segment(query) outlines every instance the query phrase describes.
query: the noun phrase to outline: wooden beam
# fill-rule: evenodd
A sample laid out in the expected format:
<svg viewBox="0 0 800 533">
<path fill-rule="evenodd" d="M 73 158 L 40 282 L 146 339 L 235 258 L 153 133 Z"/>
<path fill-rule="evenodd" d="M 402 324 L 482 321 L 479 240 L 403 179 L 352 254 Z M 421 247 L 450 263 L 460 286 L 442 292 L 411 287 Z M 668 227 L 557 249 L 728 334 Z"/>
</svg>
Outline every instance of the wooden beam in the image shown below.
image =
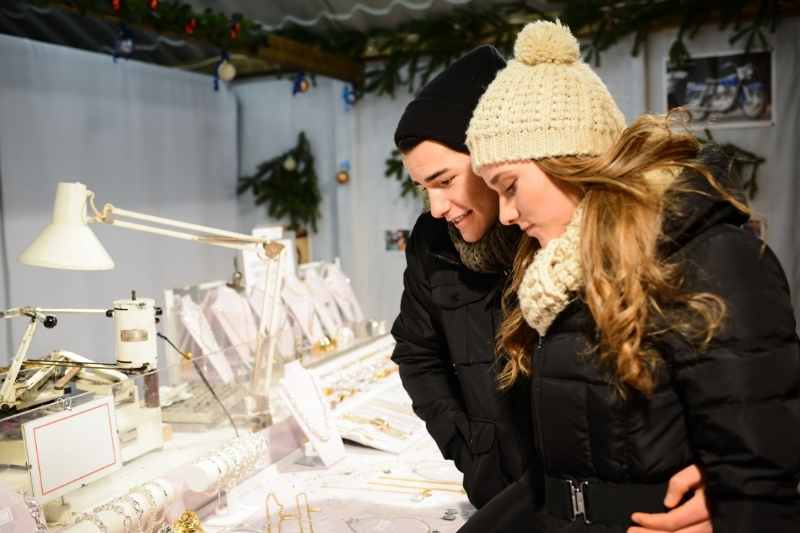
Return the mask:
<svg viewBox="0 0 800 533">
<path fill-rule="evenodd" d="M 267 46 L 259 49 L 257 55 L 268 62 L 292 69 L 296 69 L 319 74 L 349 82 L 358 83 L 362 80 L 363 72 L 363 65 L 343 56 L 333 55 L 314 47 L 308 46 L 287 38 L 269 34 Z"/>
</svg>

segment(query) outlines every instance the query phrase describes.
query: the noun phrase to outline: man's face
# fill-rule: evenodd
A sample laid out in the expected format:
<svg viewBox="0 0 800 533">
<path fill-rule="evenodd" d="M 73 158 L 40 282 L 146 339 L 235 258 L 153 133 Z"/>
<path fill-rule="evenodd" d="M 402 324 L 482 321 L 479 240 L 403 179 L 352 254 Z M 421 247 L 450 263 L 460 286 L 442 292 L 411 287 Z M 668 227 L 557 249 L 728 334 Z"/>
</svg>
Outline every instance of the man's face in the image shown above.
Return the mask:
<svg viewBox="0 0 800 533">
<path fill-rule="evenodd" d="M 424 141 L 402 156 L 404 164 L 412 179 L 418 186 L 426 190 L 430 201 L 432 217 L 444 218 L 458 229 L 465 242 L 475 242 L 481 239 L 497 220 L 498 214 L 498 198 L 496 193 L 489 188 L 481 178 L 472 172 L 469 156 L 432 141 Z"/>
</svg>

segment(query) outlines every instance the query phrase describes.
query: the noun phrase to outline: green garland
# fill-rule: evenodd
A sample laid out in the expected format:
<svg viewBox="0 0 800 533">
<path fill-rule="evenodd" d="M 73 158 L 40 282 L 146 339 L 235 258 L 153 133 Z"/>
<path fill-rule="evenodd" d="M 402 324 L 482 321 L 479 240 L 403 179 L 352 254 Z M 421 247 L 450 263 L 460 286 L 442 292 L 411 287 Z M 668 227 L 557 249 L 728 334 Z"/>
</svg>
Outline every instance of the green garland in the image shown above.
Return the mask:
<svg viewBox="0 0 800 533">
<path fill-rule="evenodd" d="M 552 20 L 558 18 L 580 36 L 590 38 L 584 49 L 585 59 L 599 64 L 601 53 L 631 34 L 635 36 L 631 53 L 637 56 L 648 34 L 662 27 L 678 26 L 678 36 L 670 50 L 671 60 L 678 62 L 688 57 L 684 40 L 694 36 L 703 24 L 717 21 L 721 30 L 732 28 L 731 44 L 745 40 L 745 51 L 749 51 L 757 44 L 766 45 L 765 32 L 774 32 L 781 19 L 789 13 L 796 13 L 797 9 L 791 0 L 699 0 L 692 2 L 681 0 L 574 0 L 566 3 L 562 11 L 544 11 L 531 7 L 521 0 L 480 6 L 471 4 L 454 9 L 439 17 L 414 19 L 391 29 L 378 28 L 365 32 L 344 29 L 330 31 L 321 36 L 299 26 L 287 28 L 279 33 L 297 41 L 318 46 L 324 50 L 366 61 L 364 83 L 358 94 L 394 95 L 398 87 L 407 87 L 410 93 L 428 81 L 431 76 L 477 45 L 484 43 L 493 44 L 507 56 L 511 56 L 516 35 L 527 23 L 540 19 Z"/>
<path fill-rule="evenodd" d="M 267 214 L 273 219 L 289 219 L 289 228 L 300 234 L 309 227 L 313 232 L 317 232 L 317 223 L 320 217 L 321 194 L 319 189 L 318 180 L 314 165 L 314 159 L 306 134 L 301 130 L 296 146 L 284 153 L 259 165 L 253 176 L 243 176 L 238 179 L 237 194 L 241 195 L 250 190 L 254 193 L 256 205 L 266 205 Z"/>
<path fill-rule="evenodd" d="M 245 50 L 254 51 L 266 44 L 268 33 L 262 29 L 260 24 L 239 14 L 229 16 L 211 9 L 197 11 L 189 4 L 174 0 L 30 0 L 34 4 L 73 8 L 83 15 L 90 14 L 117 18 L 128 24 L 151 28 L 160 33 L 186 36 L 198 39 L 224 50 Z"/>
<path fill-rule="evenodd" d="M 638 54 L 648 34 L 661 27 L 678 26 L 678 35 L 670 50 L 671 61 L 679 63 L 688 56 L 684 41 L 693 37 L 705 23 L 717 21 L 721 30 L 732 28 L 731 44 L 744 40 L 746 52 L 758 45 L 767 46 L 766 32 L 773 32 L 784 16 L 799 13 L 794 0 L 662 0 L 655 2 L 644 0 L 572 0 L 564 3 L 561 10 L 544 11 L 530 6 L 522 0 L 487 5 L 476 2 L 453 9 L 438 17 L 423 17 L 407 21 L 391 29 L 378 28 L 363 32 L 349 29 L 331 30 L 321 35 L 300 26 L 292 26 L 274 33 L 334 54 L 346 56 L 357 62 L 365 62 L 364 82 L 357 89 L 357 96 L 368 94 L 393 96 L 399 87 L 407 87 L 410 93 L 428 81 L 432 75 L 478 44 L 491 43 L 509 57 L 517 34 L 529 21 L 559 18 L 580 36 L 591 38 L 585 49 L 586 59 L 599 62 L 601 53 L 631 34 L 635 35 L 632 54 Z M 258 22 L 238 14 L 230 16 L 208 9 L 201 12 L 178 0 L 28 0 L 34 3 L 72 6 L 81 12 L 116 17 L 127 23 L 151 27 L 162 33 L 188 35 L 226 50 L 255 50 L 268 44 L 268 34 Z"/>
<path fill-rule="evenodd" d="M 732 34 L 728 41 L 732 45 L 744 39 L 746 54 L 757 44 L 768 48 L 765 31 L 774 32 L 785 13 L 793 5 L 792 0 L 705 0 L 689 2 L 682 0 L 666 0 L 655 2 L 639 0 L 579 0 L 567 2 L 560 19 L 571 27 L 588 33 L 592 39 L 585 51 L 586 60 L 599 63 L 600 54 L 629 35 L 634 34 L 634 42 L 631 54 L 637 56 L 649 33 L 664 27 L 678 26 L 678 34 L 669 51 L 670 61 L 679 64 L 690 57 L 684 40 L 693 38 L 703 26 L 716 21 L 720 31 L 732 28 Z"/>
<path fill-rule="evenodd" d="M 492 43 L 507 55 L 511 52 L 517 34 L 527 22 L 549 17 L 547 13 L 529 6 L 522 1 L 514 1 L 500 4 L 458 7 L 439 17 L 410 20 L 391 29 L 378 28 L 364 32 L 349 30 L 328 31 L 322 36 L 297 25 L 283 30 L 281 34 L 294 40 L 317 46 L 329 52 L 342 54 L 365 61 L 364 84 L 358 88 L 358 97 L 369 94 L 394 96 L 399 87 L 406 87 L 411 92 L 427 83 L 433 74 L 446 67 L 467 51 L 482 43 Z"/>
</svg>

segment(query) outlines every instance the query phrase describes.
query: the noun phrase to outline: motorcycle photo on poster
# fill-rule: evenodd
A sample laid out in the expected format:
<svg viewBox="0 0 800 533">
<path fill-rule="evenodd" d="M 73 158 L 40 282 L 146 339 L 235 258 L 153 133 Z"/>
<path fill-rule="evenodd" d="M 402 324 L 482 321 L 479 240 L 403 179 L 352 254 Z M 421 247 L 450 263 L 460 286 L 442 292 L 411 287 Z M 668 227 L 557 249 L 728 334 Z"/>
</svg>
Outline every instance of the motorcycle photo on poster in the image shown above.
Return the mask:
<svg viewBox="0 0 800 533">
<path fill-rule="evenodd" d="M 773 95 L 773 51 L 756 51 L 748 54 L 740 53 L 729 53 L 693 56 L 677 66 L 666 62 L 667 108 L 683 107 L 690 113 L 691 125 L 704 128 L 762 126 L 774 124 L 775 113 Z"/>
</svg>

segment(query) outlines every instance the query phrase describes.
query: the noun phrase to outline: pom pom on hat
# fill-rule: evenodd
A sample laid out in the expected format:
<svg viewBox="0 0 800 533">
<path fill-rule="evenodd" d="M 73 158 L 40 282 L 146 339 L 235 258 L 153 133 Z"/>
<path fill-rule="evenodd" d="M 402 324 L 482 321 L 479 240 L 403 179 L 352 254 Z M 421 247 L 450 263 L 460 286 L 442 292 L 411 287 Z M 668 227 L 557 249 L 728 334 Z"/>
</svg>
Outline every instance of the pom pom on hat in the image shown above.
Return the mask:
<svg viewBox="0 0 800 533">
<path fill-rule="evenodd" d="M 571 64 L 579 60 L 580 56 L 579 44 L 568 28 L 559 22 L 537 21 L 526 25 L 517 38 L 514 49 L 515 59 L 525 64 L 532 66 L 543 63 Z"/>
</svg>

